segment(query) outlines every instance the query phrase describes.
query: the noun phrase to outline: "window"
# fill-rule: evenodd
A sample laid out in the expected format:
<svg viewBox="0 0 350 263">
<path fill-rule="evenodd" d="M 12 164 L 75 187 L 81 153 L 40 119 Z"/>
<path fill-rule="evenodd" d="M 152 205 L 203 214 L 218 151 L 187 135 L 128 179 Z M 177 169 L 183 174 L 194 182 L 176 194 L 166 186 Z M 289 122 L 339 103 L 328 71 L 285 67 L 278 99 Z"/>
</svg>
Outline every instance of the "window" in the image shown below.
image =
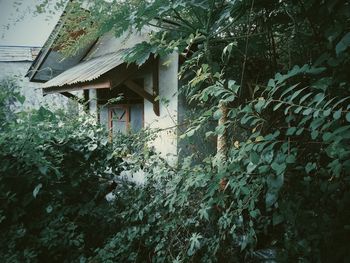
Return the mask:
<svg viewBox="0 0 350 263">
<path fill-rule="evenodd" d="M 143 104 L 119 104 L 117 105 L 113 105 L 108 108 L 108 127 L 110 131 L 112 136 L 119 132 L 123 133 L 132 132 L 136 132 L 142 129 L 143 125 Z"/>
</svg>

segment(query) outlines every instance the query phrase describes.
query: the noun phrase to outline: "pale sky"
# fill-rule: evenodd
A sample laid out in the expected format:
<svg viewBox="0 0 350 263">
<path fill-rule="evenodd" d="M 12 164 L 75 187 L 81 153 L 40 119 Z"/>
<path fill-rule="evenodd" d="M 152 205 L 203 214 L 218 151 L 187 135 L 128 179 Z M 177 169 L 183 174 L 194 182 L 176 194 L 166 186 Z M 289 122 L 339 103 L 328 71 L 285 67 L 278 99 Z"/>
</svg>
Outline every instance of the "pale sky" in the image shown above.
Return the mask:
<svg viewBox="0 0 350 263">
<path fill-rule="evenodd" d="M 30 46 L 42 46 L 45 42 L 58 20 L 61 12 L 56 12 L 53 14 L 34 14 L 35 6 L 43 0 L 0 0 L 0 45 Z M 19 7 L 15 5 L 16 2 L 23 2 Z M 55 2 L 55 0 L 50 0 L 50 2 Z"/>
</svg>

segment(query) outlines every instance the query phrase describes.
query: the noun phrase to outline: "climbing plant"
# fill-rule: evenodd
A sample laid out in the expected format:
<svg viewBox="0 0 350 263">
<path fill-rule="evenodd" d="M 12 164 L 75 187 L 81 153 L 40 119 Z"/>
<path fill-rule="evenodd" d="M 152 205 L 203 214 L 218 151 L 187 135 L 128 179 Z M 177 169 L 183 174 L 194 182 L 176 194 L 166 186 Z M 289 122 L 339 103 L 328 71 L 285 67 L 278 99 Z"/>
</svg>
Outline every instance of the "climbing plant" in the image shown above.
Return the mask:
<svg viewBox="0 0 350 263">
<path fill-rule="evenodd" d="M 225 157 L 207 156 L 202 163 L 194 165 L 188 156 L 176 167 L 171 167 L 155 155 L 139 155 L 137 150 L 121 162 L 133 171 L 143 170 L 149 180 L 142 186 L 119 185 L 115 190 L 116 198 L 109 210 L 120 227 L 109 229 L 99 244 L 92 247 L 86 257 L 98 262 L 227 262 L 235 259 L 239 262 L 248 262 L 264 258 L 284 262 L 345 262 L 349 257 L 349 205 L 350 201 L 349 182 L 350 126 L 349 85 L 350 7 L 348 2 L 337 0 L 297 0 L 293 1 L 261 0 L 232 1 L 214 0 L 168 1 L 164 0 L 144 1 L 90 1 L 90 5 L 72 7 L 76 16 L 82 15 L 84 19 L 74 21 L 85 30 L 73 42 L 59 43 L 67 55 L 99 36 L 111 31 L 118 37 L 129 30 L 150 32 L 148 40 L 124 52 L 125 62 L 143 64 L 152 53 L 162 57 L 177 51 L 182 60 L 179 76 L 183 85 L 181 91 L 188 100 L 188 105 L 195 105 L 197 110 L 183 138 L 195 136 L 206 123 L 221 120 L 215 128 L 206 132 L 207 137 L 222 137 L 226 142 Z M 95 170 L 104 172 L 105 160 L 91 157 L 96 166 L 83 168 L 84 173 Z M 38 163 L 46 163 L 45 155 L 39 155 Z M 77 149 L 85 149 L 79 141 Z M 33 184 L 36 195 L 41 193 Z M 86 145 L 93 143 L 88 139 Z"/>
</svg>

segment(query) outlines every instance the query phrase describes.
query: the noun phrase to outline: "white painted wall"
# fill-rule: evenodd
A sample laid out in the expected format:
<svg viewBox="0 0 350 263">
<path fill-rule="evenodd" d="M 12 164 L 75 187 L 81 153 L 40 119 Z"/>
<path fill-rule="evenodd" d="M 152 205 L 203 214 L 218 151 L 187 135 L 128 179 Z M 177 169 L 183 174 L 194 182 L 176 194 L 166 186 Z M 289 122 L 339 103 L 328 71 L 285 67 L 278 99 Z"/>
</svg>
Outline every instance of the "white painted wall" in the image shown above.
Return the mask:
<svg viewBox="0 0 350 263">
<path fill-rule="evenodd" d="M 89 111 L 90 115 L 92 115 L 97 122 L 98 117 L 98 113 L 97 98 L 97 93 L 96 89 L 91 88 L 90 90 L 89 88 Z"/>
<path fill-rule="evenodd" d="M 41 88 L 40 87 L 40 83 L 29 82 L 29 79 L 25 77 L 25 75 L 30 66 L 32 62 L 0 62 L 0 80 L 8 78 L 12 78 L 16 80 L 21 89 L 20 90 L 21 94 L 25 96 L 26 99 L 23 105 L 18 105 L 18 110 L 24 110 L 37 109 L 41 106 L 46 106 L 51 109 L 59 109 L 63 107 L 67 107 L 68 99 L 60 94 L 54 94 L 43 97 Z"/>
<path fill-rule="evenodd" d="M 157 134 L 157 138 L 152 143 L 156 150 L 160 152 L 171 164 L 175 164 L 177 160 L 177 127 L 175 127 L 178 123 L 178 76 L 178 54 L 175 53 L 159 60 L 159 86 L 160 108 L 160 116 L 155 115 L 153 108 L 153 104 L 146 100 L 144 100 L 144 117 L 145 127 L 156 129 L 165 129 Z M 148 74 L 145 79 L 145 90 L 152 94 L 153 92 L 152 75 Z M 163 99 L 170 101 L 167 104 L 163 102 Z"/>
</svg>

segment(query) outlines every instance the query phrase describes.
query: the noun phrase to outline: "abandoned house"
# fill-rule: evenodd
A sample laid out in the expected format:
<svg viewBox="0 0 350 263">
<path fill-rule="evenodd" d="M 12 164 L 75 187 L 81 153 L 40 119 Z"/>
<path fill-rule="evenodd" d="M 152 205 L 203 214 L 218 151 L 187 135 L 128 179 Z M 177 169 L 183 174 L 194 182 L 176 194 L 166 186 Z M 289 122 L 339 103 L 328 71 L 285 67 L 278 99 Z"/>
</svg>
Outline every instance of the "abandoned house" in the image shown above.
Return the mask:
<svg viewBox="0 0 350 263">
<path fill-rule="evenodd" d="M 67 58 L 60 52 L 59 39 L 66 28 L 67 18 L 69 11 L 67 7 L 27 74 L 31 82 L 42 82 L 43 95 L 59 93 L 69 98 L 74 98 L 80 94 L 87 103 L 90 114 L 94 116 L 96 120 L 106 127 L 112 135 L 117 132 L 128 132 L 137 131 L 143 128 L 158 129 L 157 137 L 152 143 L 154 148 L 170 161 L 177 160 L 180 152 L 193 151 L 189 143 L 179 141 L 179 137 L 186 128 L 178 129 L 184 122 L 187 105 L 184 99 L 179 93 L 179 82 L 178 78 L 179 62 L 179 54 L 174 53 L 166 57 L 155 58 L 151 57 L 140 67 L 135 64 L 128 65 L 122 61 L 122 51 L 146 40 L 148 36 L 146 32 L 130 33 L 118 38 L 112 34 L 108 33 L 92 41 Z M 206 147 L 204 143 L 197 143 L 198 147 Z M 196 148 L 196 152 L 200 153 L 204 150 Z M 74 36 L 74 32 L 70 35 Z"/>
</svg>

